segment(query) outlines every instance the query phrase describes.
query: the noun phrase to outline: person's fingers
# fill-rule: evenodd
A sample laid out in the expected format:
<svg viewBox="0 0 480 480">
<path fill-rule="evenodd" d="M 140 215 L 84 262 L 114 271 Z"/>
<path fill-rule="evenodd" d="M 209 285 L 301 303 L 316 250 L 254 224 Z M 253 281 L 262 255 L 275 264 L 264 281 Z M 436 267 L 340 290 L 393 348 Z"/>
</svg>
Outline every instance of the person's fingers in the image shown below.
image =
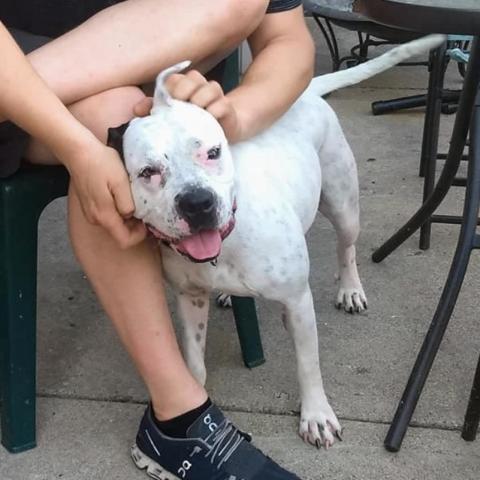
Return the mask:
<svg viewBox="0 0 480 480">
<path fill-rule="evenodd" d="M 95 210 L 91 205 L 85 206 L 81 201 L 80 203 L 81 207 L 85 217 L 90 224 L 95 225 L 99 225 L 98 215 L 97 215 Z"/>
<path fill-rule="evenodd" d="M 226 97 L 222 97 L 222 98 L 214 102 L 205 109 L 218 120 L 221 120 L 229 115 L 233 114 L 233 109 L 230 103 Z"/>
<path fill-rule="evenodd" d="M 116 210 L 113 200 L 108 210 L 103 211 L 100 217 L 100 225 L 105 228 L 115 240 L 120 247 L 120 248 L 125 249 L 131 246 L 131 233 L 125 222 Z"/>
<path fill-rule="evenodd" d="M 97 219 L 95 206 L 91 200 L 88 196 L 82 195 L 82 191 L 78 188 L 72 178 L 70 189 L 71 188 L 84 216 L 89 223 L 93 225 L 98 225 L 99 223 Z"/>
<path fill-rule="evenodd" d="M 241 132 L 240 127 L 236 113 L 230 101 L 227 97 L 224 97 L 207 107 L 207 111 L 215 117 L 223 129 L 227 139 L 231 143 L 236 143 L 241 137 Z"/>
<path fill-rule="evenodd" d="M 170 91 L 171 96 L 177 100 L 188 101 L 191 97 L 202 85 L 190 79 L 186 78 L 180 82 L 173 87 Z"/>
<path fill-rule="evenodd" d="M 145 97 L 138 103 L 134 106 L 134 114 L 139 117 L 143 117 L 149 115 L 150 112 L 153 105 L 153 98 L 149 97 Z"/>
<path fill-rule="evenodd" d="M 103 195 L 98 208 L 99 216 L 98 220 L 101 225 L 108 230 L 119 246 L 124 249 L 131 247 L 139 243 L 145 238 L 147 233 L 145 225 L 140 221 L 132 217 L 134 210 L 134 204 L 129 185 L 128 179 L 126 176 Z"/>
<path fill-rule="evenodd" d="M 218 83 L 219 82 L 211 81 L 206 84 L 200 87 L 190 98 L 190 102 L 202 108 L 207 108 L 207 107 L 223 97 L 223 91 L 221 87 Z"/>
<path fill-rule="evenodd" d="M 171 96 L 179 100 L 188 101 L 197 90 L 207 83 L 207 80 L 199 73 L 195 71 L 190 71 L 179 80 L 171 86 L 167 86 Z"/>
<path fill-rule="evenodd" d="M 174 87 L 185 77 L 185 74 L 181 74 L 175 73 L 168 76 L 165 81 L 165 86 L 170 93 Z"/>
<path fill-rule="evenodd" d="M 87 221 L 93 225 L 100 225 L 100 223 L 98 219 L 98 215 L 95 213 L 93 213 L 92 208 L 88 208 L 83 207 L 83 204 L 81 203 L 82 210 Z"/>
<path fill-rule="evenodd" d="M 147 230 L 144 223 L 140 220 L 131 218 L 125 222 L 130 232 L 130 244 L 131 246 L 135 245 L 139 243 L 145 239 L 147 235 Z"/>
<path fill-rule="evenodd" d="M 145 239 L 147 232 L 146 228 L 142 221 L 132 218 L 126 220 L 120 216 L 112 197 L 110 195 L 109 199 L 104 199 L 101 207 L 95 207 L 95 211 L 96 223 L 106 229 L 122 249 L 130 248 Z"/>
<path fill-rule="evenodd" d="M 135 207 L 128 179 L 125 174 L 122 179 L 115 183 L 111 185 L 110 189 L 114 199 L 116 208 L 120 215 L 124 218 L 131 218 L 135 210 Z"/>
<path fill-rule="evenodd" d="M 190 79 L 200 84 L 205 84 L 208 82 L 206 78 L 197 70 L 192 69 L 194 70 L 189 70 L 185 75 L 185 77 Z"/>
<path fill-rule="evenodd" d="M 124 228 L 121 233 L 123 237 L 123 231 L 126 235 L 121 239 L 118 240 L 120 247 L 126 249 L 134 246 L 138 244 L 146 238 L 147 232 L 146 228 L 143 222 L 139 220 L 135 219 L 131 219 L 127 220 L 122 220 Z"/>
</svg>

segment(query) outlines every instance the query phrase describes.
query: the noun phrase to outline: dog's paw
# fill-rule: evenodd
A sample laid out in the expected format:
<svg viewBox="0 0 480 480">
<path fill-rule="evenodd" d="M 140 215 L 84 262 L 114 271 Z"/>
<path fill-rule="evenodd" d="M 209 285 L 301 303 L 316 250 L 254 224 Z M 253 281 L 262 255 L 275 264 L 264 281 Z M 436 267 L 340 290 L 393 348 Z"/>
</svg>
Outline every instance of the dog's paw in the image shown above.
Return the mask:
<svg viewBox="0 0 480 480">
<path fill-rule="evenodd" d="M 231 296 L 221 292 L 216 296 L 216 303 L 218 307 L 225 308 L 230 308 L 232 307 L 232 303 Z"/>
<path fill-rule="evenodd" d="M 337 296 L 336 300 L 335 305 L 337 309 L 343 309 L 347 312 L 351 314 L 356 313 L 360 313 L 368 308 L 367 298 L 361 285 L 353 288 L 348 288 L 340 287 Z"/>
<path fill-rule="evenodd" d="M 334 444 L 336 438 L 342 442 L 342 429 L 336 416 L 332 409 L 326 400 L 322 401 L 318 401 L 316 406 L 306 407 L 302 407 L 299 428 L 299 434 L 305 443 L 315 446 L 319 449 L 323 446 L 326 450 Z"/>
</svg>

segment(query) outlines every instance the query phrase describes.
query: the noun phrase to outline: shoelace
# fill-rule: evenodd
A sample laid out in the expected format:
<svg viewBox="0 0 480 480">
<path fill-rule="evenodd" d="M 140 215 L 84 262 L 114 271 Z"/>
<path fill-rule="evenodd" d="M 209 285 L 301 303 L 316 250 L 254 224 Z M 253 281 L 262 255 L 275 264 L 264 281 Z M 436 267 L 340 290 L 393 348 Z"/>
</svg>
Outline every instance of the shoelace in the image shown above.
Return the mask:
<svg viewBox="0 0 480 480">
<path fill-rule="evenodd" d="M 240 431 L 229 421 L 225 420 L 226 421 L 204 440 L 208 443 L 212 442 L 209 449 L 205 454 L 205 458 L 209 458 L 212 465 L 216 465 L 218 469 L 230 458 L 244 440 L 249 441 L 249 436 Z"/>
</svg>

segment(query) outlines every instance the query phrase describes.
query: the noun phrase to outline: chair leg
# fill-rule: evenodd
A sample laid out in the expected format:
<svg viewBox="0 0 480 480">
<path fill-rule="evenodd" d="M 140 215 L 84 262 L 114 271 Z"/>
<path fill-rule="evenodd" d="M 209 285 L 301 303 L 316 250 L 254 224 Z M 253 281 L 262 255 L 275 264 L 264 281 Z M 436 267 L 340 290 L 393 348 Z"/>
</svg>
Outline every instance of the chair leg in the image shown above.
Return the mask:
<svg viewBox="0 0 480 480">
<path fill-rule="evenodd" d="M 245 364 L 248 368 L 253 368 L 257 366 L 262 365 L 265 361 L 256 311 L 255 303 L 252 298 L 238 297 L 232 297 L 232 304 L 236 325 L 241 347 L 243 359 Z"/>
<path fill-rule="evenodd" d="M 2 443 L 10 452 L 15 453 L 35 447 L 36 443 L 35 425 L 36 418 L 36 298 L 37 258 L 37 233 L 38 215 L 35 208 L 18 210 L 18 193 L 1 184 L 0 197 L 0 290 L 2 294 L 0 298 L 0 379 Z"/>
<path fill-rule="evenodd" d="M 400 449 L 403 439 L 439 348 L 455 305 L 466 271 L 472 249 L 478 248 L 480 244 L 476 232 L 480 199 L 480 88 L 478 90 L 471 127 L 472 149 L 472 156 L 469 160 L 466 192 L 462 225 L 457 246 L 446 283 L 432 321 L 413 368 L 384 443 L 387 450 L 395 452 Z"/>
<path fill-rule="evenodd" d="M 321 17 L 312 12 L 312 16 L 320 29 L 325 39 L 328 49 L 330 53 L 332 64 L 332 72 L 335 72 L 339 70 L 341 64 L 338 46 L 336 36 L 332 26 L 330 22 L 327 18 L 324 18 L 325 23 L 327 28 L 321 23 Z"/>
<path fill-rule="evenodd" d="M 430 57 L 431 71 L 429 81 L 422 148 L 420 167 L 420 176 L 424 176 L 423 203 L 429 197 L 434 190 L 440 121 L 442 105 L 442 97 L 445 71 L 447 62 L 446 51 L 446 42 L 444 44 L 432 52 Z M 422 226 L 420 230 L 420 236 L 419 249 L 426 250 L 430 247 L 431 225 L 431 219 L 428 219 Z"/>
<path fill-rule="evenodd" d="M 240 75 L 240 71 L 239 50 L 234 51 L 225 61 L 225 66 L 223 74 L 220 82 L 225 92 L 227 93 L 233 89 L 238 86 Z"/>
<path fill-rule="evenodd" d="M 250 369 L 265 363 L 255 304 L 253 298 L 244 298 L 232 296 L 232 305 L 244 363 Z M 209 73 L 209 77 L 220 82 L 226 92 L 232 89 L 238 84 L 239 74 L 239 60 L 238 51 L 236 51 Z"/>
<path fill-rule="evenodd" d="M 474 441 L 476 437 L 480 420 L 480 358 L 476 370 L 473 384 L 463 426 L 462 433 L 462 438 L 467 441 Z"/>
</svg>

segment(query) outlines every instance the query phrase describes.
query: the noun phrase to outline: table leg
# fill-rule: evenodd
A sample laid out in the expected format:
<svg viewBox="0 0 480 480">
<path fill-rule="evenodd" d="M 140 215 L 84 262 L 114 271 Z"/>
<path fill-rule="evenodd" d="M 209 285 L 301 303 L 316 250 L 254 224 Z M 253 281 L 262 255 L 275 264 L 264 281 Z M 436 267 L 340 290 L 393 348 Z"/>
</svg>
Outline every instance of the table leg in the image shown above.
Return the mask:
<svg viewBox="0 0 480 480">
<path fill-rule="evenodd" d="M 475 374 L 472 388 L 462 431 L 462 438 L 467 441 L 474 441 L 476 437 L 480 421 L 480 358 L 479 360 Z"/>
<path fill-rule="evenodd" d="M 478 90 L 476 101 L 472 103 L 474 113 L 472 119 L 470 133 L 472 148 L 468 168 L 466 192 L 462 224 L 456 250 L 447 280 L 429 329 L 422 346 L 389 430 L 384 443 L 387 450 L 395 452 L 399 450 L 412 416 L 445 332 L 462 284 L 472 249 L 477 248 L 478 244 L 476 230 L 480 200 L 480 90 Z M 458 143 L 458 139 L 452 138 L 452 143 Z M 457 150 L 459 157 L 461 152 Z"/>
<path fill-rule="evenodd" d="M 472 46 L 470 61 L 465 78 L 464 87 L 460 99 L 459 108 L 456 117 L 449 150 L 444 167 L 434 190 L 425 202 L 409 221 L 401 228 L 395 234 L 373 253 L 372 260 L 377 263 L 383 260 L 425 223 L 440 204 L 446 195 L 453 181 L 459 166 L 467 138 L 475 97 L 480 80 L 480 37 L 475 37 Z"/>
</svg>

